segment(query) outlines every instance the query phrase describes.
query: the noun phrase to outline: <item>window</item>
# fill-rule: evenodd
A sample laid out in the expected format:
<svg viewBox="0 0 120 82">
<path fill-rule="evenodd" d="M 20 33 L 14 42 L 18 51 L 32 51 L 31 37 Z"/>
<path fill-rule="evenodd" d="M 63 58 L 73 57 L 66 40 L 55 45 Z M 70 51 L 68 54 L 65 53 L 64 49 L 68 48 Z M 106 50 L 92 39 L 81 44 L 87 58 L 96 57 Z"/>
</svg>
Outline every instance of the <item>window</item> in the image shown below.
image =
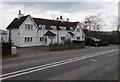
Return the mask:
<svg viewBox="0 0 120 82">
<path fill-rule="evenodd" d="M 32 42 L 32 37 L 30 37 L 30 42 Z"/>
<path fill-rule="evenodd" d="M 26 36 L 24 40 L 26 41 L 23 42 L 27 42 L 27 37 Z"/>
<path fill-rule="evenodd" d="M 65 40 L 65 37 L 61 37 L 61 40 Z"/>
<path fill-rule="evenodd" d="M 32 37 L 25 37 L 24 40 L 24 42 L 32 42 Z"/>
<path fill-rule="evenodd" d="M 31 25 L 31 29 L 33 29 L 33 25 Z"/>
<path fill-rule="evenodd" d="M 45 36 L 45 42 L 47 42 L 47 38 Z"/>
<path fill-rule="evenodd" d="M 60 26 L 61 30 L 66 30 L 66 27 L 61 27 Z"/>
<path fill-rule="evenodd" d="M 34 29 L 33 28 L 33 25 L 27 24 L 25 24 L 25 29 L 30 30 Z"/>
<path fill-rule="evenodd" d="M 80 32 L 80 28 L 76 28 L 76 31 L 79 32 Z"/>
<path fill-rule="evenodd" d="M 44 41 L 44 37 L 40 37 L 40 41 Z"/>
<path fill-rule="evenodd" d="M 45 25 L 39 25 L 39 29 L 42 30 L 46 29 L 45 28 Z"/>
<path fill-rule="evenodd" d="M 54 30 L 56 30 L 56 26 L 52 26 L 50 27 Z"/>
<path fill-rule="evenodd" d="M 80 36 L 79 37 L 78 35 L 77 40 L 80 40 Z"/>
<path fill-rule="evenodd" d="M 70 30 L 73 30 L 73 27 L 70 27 Z"/>
</svg>

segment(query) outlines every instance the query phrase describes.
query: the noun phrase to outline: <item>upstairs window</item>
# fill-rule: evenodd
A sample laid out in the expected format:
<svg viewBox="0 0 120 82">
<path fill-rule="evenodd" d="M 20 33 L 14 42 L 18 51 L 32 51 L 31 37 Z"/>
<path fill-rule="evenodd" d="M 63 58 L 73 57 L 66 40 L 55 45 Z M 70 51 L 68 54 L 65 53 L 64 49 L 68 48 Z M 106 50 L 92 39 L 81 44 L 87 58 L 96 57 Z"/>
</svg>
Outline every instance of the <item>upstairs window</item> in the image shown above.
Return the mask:
<svg viewBox="0 0 120 82">
<path fill-rule="evenodd" d="M 33 29 L 33 25 L 29 24 L 25 24 L 25 29 L 28 30 L 32 30 Z"/>
<path fill-rule="evenodd" d="M 70 27 L 70 30 L 73 30 L 73 27 Z"/>
<path fill-rule="evenodd" d="M 80 28 L 76 28 L 76 31 L 79 32 L 80 32 Z"/>
<path fill-rule="evenodd" d="M 45 30 L 45 25 L 39 25 L 39 29 L 41 30 Z"/>
<path fill-rule="evenodd" d="M 61 27 L 60 26 L 61 30 L 66 30 L 66 27 Z"/>
<path fill-rule="evenodd" d="M 55 30 L 57 29 L 56 26 L 51 26 L 52 29 Z"/>
</svg>

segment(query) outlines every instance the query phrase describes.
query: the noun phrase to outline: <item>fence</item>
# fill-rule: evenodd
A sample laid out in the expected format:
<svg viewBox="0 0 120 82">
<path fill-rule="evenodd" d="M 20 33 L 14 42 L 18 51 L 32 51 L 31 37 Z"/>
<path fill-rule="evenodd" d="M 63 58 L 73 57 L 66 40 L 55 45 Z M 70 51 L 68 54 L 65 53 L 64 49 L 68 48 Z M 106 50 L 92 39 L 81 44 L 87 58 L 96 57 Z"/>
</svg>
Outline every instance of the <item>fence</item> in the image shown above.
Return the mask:
<svg viewBox="0 0 120 82">
<path fill-rule="evenodd" d="M 11 44 L 9 43 L 2 43 L 2 56 L 5 55 L 11 55 Z"/>
</svg>

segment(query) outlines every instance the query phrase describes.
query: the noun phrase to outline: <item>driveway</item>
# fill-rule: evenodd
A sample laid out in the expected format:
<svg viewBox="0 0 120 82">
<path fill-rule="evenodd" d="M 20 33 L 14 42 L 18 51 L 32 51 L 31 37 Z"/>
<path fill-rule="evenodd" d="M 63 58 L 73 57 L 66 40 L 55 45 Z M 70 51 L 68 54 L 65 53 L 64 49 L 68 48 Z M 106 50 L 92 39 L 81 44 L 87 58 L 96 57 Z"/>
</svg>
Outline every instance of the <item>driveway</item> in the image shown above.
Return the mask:
<svg viewBox="0 0 120 82">
<path fill-rule="evenodd" d="M 21 57 L 30 56 L 34 55 L 35 56 L 36 55 L 45 54 L 49 52 L 49 48 L 45 46 L 39 46 L 35 47 L 30 47 L 18 48 L 17 50 L 17 54 Z"/>
</svg>

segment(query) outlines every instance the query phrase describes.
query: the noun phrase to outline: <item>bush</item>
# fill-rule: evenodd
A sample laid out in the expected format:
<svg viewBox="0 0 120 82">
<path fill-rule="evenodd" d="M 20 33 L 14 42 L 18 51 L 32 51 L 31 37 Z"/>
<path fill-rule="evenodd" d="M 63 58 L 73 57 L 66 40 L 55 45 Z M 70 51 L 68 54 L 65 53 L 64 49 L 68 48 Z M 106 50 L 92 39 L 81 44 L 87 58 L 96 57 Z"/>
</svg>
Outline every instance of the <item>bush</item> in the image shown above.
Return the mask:
<svg viewBox="0 0 120 82">
<path fill-rule="evenodd" d="M 108 46 L 110 44 L 106 41 L 88 41 L 90 42 L 86 42 L 85 45 L 90 46 Z"/>
<path fill-rule="evenodd" d="M 110 44 L 106 41 L 100 41 L 99 43 L 98 41 L 98 46 L 108 46 Z"/>
</svg>

